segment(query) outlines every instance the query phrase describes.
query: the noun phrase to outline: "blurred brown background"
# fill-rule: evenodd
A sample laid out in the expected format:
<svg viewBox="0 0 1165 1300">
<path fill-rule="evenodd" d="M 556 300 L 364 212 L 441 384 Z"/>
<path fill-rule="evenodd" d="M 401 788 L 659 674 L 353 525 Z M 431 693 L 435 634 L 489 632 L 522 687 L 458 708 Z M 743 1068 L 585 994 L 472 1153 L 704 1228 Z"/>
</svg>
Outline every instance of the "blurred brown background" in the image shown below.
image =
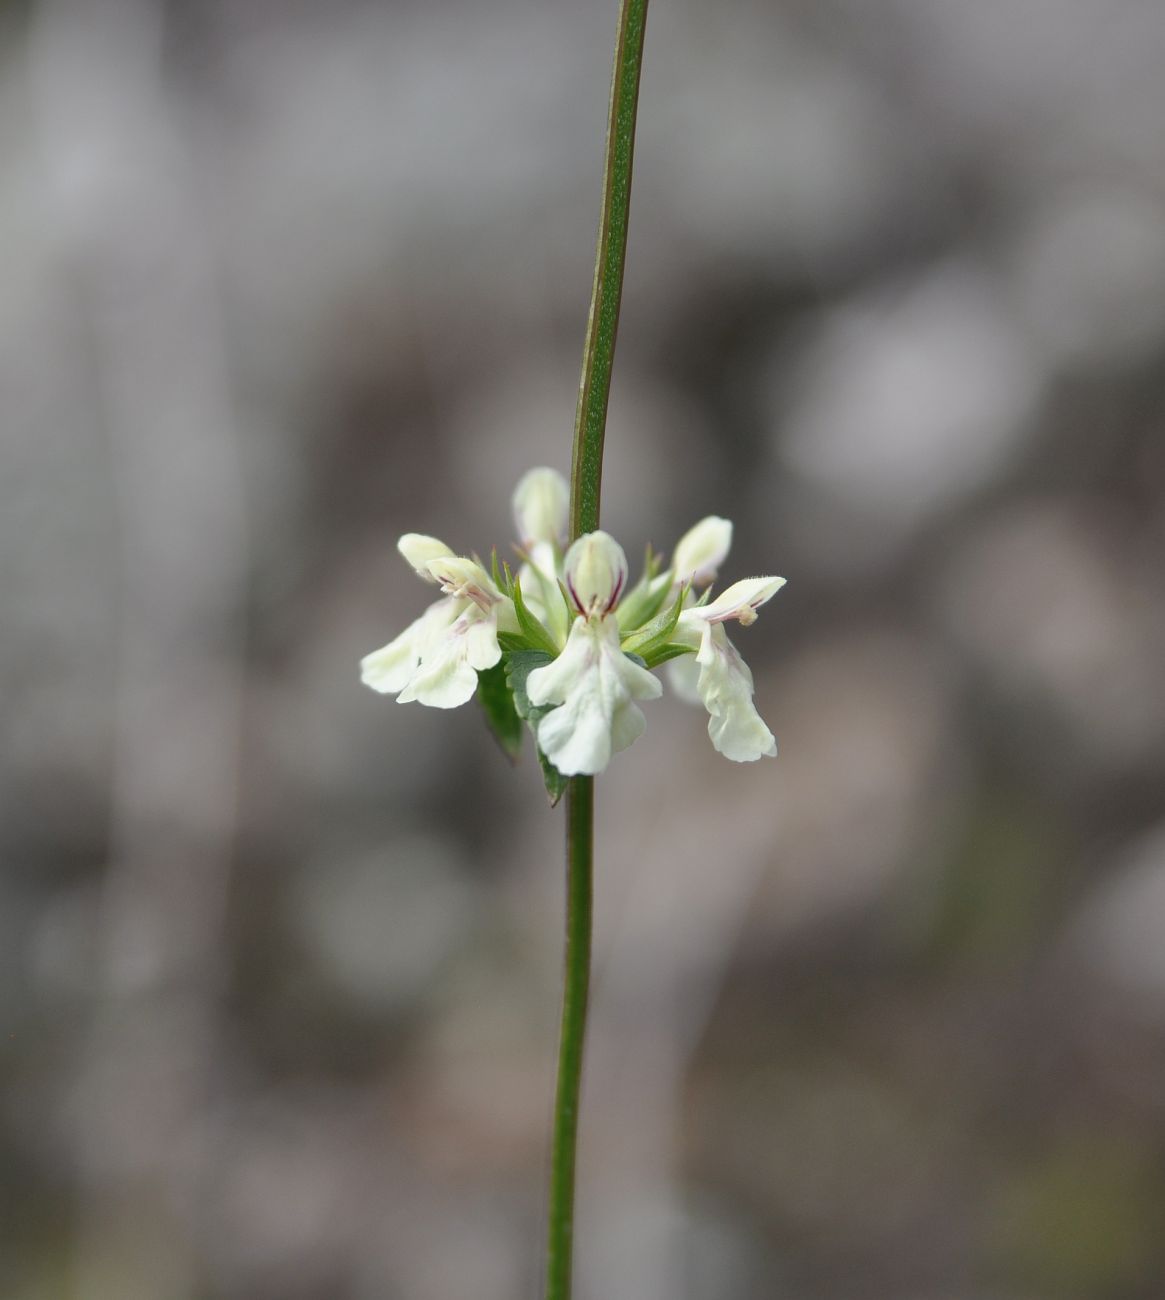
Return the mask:
<svg viewBox="0 0 1165 1300">
<path fill-rule="evenodd" d="M 615 1 L 32 0 L 0 5 L 0 608 L 0 1294 L 8 1300 L 501 1300 L 537 1296 L 561 933 L 560 815 L 547 810 L 531 757 L 510 771 L 475 714 L 398 706 L 358 686 L 356 662 L 414 618 L 429 597 L 393 550 L 402 530 L 432 531 L 463 551 L 509 543 L 509 489 L 532 463 L 566 468 L 595 230 Z M 1153 0 L 656 0 L 649 24 L 628 277 L 608 436 L 604 522 L 634 557 L 712 512 L 737 521 L 726 578 L 777 571 L 790 583 L 739 636 L 782 756 L 739 768 L 712 752 L 702 715 L 670 697 L 649 708 L 649 732 L 599 784 L 598 944 L 577 1230 L 581 1300 L 1159 1300 L 1165 1276 L 1165 7 Z"/>
</svg>

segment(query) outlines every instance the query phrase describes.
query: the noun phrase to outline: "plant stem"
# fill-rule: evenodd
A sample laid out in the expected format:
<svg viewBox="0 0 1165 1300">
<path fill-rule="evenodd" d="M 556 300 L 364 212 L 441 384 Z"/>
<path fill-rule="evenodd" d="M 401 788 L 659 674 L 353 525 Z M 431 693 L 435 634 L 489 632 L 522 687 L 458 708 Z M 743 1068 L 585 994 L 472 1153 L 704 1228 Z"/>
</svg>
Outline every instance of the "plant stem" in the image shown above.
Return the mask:
<svg viewBox="0 0 1165 1300">
<path fill-rule="evenodd" d="M 599 521 L 604 434 L 624 274 L 636 116 L 648 0 L 621 0 L 606 142 L 603 193 L 592 295 L 586 336 L 572 454 L 570 521 L 572 539 L 598 528 Z M 573 1220 L 577 1133 L 591 955 L 594 777 L 576 775 L 568 784 L 566 806 L 567 901 L 563 999 L 555 1109 L 549 1204 L 546 1300 L 571 1300 Z"/>
<path fill-rule="evenodd" d="M 605 426 L 624 275 L 637 106 L 648 0 L 621 0 L 604 163 L 604 182 L 595 269 L 573 441 L 570 521 L 572 538 L 598 528 Z"/>
<path fill-rule="evenodd" d="M 555 1111 L 550 1192 L 546 1300 L 569 1300 L 571 1293 L 576 1141 L 590 966 L 592 913 L 593 809 L 593 777 L 574 777 L 566 789 L 567 888 L 565 973 Z"/>
</svg>

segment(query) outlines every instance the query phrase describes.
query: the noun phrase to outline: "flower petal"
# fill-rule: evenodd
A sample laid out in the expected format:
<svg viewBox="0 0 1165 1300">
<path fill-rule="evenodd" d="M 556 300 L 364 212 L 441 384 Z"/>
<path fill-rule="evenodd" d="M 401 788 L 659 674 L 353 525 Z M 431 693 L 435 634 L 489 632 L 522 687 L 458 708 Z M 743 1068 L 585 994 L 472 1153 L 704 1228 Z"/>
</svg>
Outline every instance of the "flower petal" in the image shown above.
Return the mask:
<svg viewBox="0 0 1165 1300">
<path fill-rule="evenodd" d="M 544 754 L 564 776 L 597 774 L 606 768 L 611 758 L 612 744 L 610 721 L 602 704 L 600 687 L 596 682 L 594 690 L 574 692 L 565 703 L 542 718 L 537 727 L 538 743 Z"/>
<path fill-rule="evenodd" d="M 426 658 L 398 698 L 399 703 L 415 701 L 430 707 L 451 708 L 465 704 L 473 695 L 477 686 L 477 674 L 456 647 L 447 644 L 441 647 L 439 652 Z"/>
<path fill-rule="evenodd" d="M 730 550 L 733 531 L 732 521 L 716 516 L 709 516 L 696 523 L 677 543 L 673 557 L 672 570 L 673 581 L 678 584 L 686 583 L 696 586 L 705 586 L 715 578 L 719 567 Z"/>
<path fill-rule="evenodd" d="M 571 546 L 566 555 L 564 563 L 566 585 L 580 612 L 585 615 L 604 615 L 616 605 L 625 586 L 628 574 L 627 560 L 622 548 L 610 535 L 600 530 L 580 536 Z"/>
<path fill-rule="evenodd" d="M 531 612 L 547 629 L 558 646 L 565 645 L 570 617 L 559 588 L 556 547 L 550 542 L 536 542 L 527 550 L 528 561 L 522 565 L 518 575 L 524 601 Z"/>
<path fill-rule="evenodd" d="M 669 682 L 674 692 L 682 699 L 691 704 L 702 704 L 702 699 L 697 688 L 701 669 L 694 655 L 683 655 L 667 662 L 666 666 Z"/>
<path fill-rule="evenodd" d="M 423 655 L 434 640 L 442 636 L 457 616 L 459 603 L 446 598 L 431 604 L 426 611 L 391 642 L 361 660 L 361 681 L 379 693 L 397 693 L 407 685 Z"/>
<path fill-rule="evenodd" d="M 492 618 L 481 614 L 475 609 L 464 615 L 470 621 L 465 631 L 465 657 L 470 666 L 475 670 L 482 671 L 494 666 L 501 658 L 502 653 L 498 640 L 496 624 Z"/>
<path fill-rule="evenodd" d="M 727 758 L 740 762 L 754 761 L 763 756 L 776 756 L 776 740 L 757 712 L 753 703 L 753 679 L 747 665 L 733 646 L 721 623 L 708 625 L 696 659 L 701 668 L 697 690 L 710 715 L 708 731 L 715 748 Z"/>
<path fill-rule="evenodd" d="M 592 619 L 576 618 L 563 651 L 553 662 L 532 672 L 527 679 L 527 692 L 532 703 L 558 705 L 537 722 L 537 739 L 545 755 L 563 775 L 594 774 L 606 768 L 613 751 L 625 748 L 645 730 L 645 720 L 633 700 L 657 697 L 663 688 L 657 678 L 621 652 L 618 627 L 614 617 Z"/>
<path fill-rule="evenodd" d="M 624 690 L 634 699 L 652 699 L 659 698 L 663 692 L 662 682 L 647 669 L 623 653 L 619 647 L 617 631 L 615 639 L 607 649 L 607 654 Z"/>
<path fill-rule="evenodd" d="M 418 659 L 412 625 L 390 643 L 364 657 L 360 662 L 361 682 L 380 693 L 396 693 L 403 689 L 415 669 Z"/>
<path fill-rule="evenodd" d="M 448 596 L 436 603 L 390 644 L 366 657 L 361 664 L 362 681 L 382 693 L 398 693 L 398 703 L 416 701 L 432 707 L 451 708 L 466 702 L 476 691 L 477 672 L 493 666 L 502 658 L 498 637 L 498 615 L 508 603 L 500 600 L 483 609 L 468 597 Z"/>
<path fill-rule="evenodd" d="M 635 704 L 628 702 L 617 707 L 612 715 L 610 730 L 612 746 L 615 752 L 622 752 L 646 731 L 646 721 L 641 709 Z"/>
<path fill-rule="evenodd" d="M 455 554 L 443 542 L 430 536 L 416 533 L 406 533 L 398 541 L 398 550 L 419 576 L 426 581 L 431 582 L 435 581 L 428 566 L 434 560 Z"/>
<path fill-rule="evenodd" d="M 768 601 L 785 583 L 785 578 L 770 576 L 744 579 L 733 584 L 708 604 L 685 611 L 681 618 L 697 618 L 712 623 L 738 618 L 745 626 L 755 620 L 755 610 Z"/>
<path fill-rule="evenodd" d="M 566 536 L 569 504 L 569 488 L 567 482 L 559 472 L 551 468 L 539 467 L 530 470 L 520 479 L 514 491 L 512 503 L 514 521 L 522 546 L 528 549 L 536 543 L 559 543 Z"/>
<path fill-rule="evenodd" d="M 563 651 L 551 662 L 530 672 L 526 684 L 527 695 L 533 705 L 562 704 L 580 678 L 597 659 L 598 651 L 593 632 L 588 626 L 586 620 L 578 616 L 573 624 Z"/>
</svg>

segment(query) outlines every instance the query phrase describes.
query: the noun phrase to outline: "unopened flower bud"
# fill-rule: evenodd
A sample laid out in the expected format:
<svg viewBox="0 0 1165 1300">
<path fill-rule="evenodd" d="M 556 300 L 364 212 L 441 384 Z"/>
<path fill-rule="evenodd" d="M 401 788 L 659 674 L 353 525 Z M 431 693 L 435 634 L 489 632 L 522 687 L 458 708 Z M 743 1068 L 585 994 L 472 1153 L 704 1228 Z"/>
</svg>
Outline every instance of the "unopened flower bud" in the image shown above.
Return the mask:
<svg viewBox="0 0 1165 1300">
<path fill-rule="evenodd" d="M 569 488 L 563 476 L 555 470 L 543 466 L 528 471 L 519 481 L 514 491 L 512 502 L 514 521 L 522 546 L 529 548 L 539 542 L 560 543 L 566 535 L 569 501 Z"/>
<path fill-rule="evenodd" d="M 731 546 L 733 527 L 731 521 L 717 516 L 708 516 L 691 528 L 676 545 L 672 568 L 674 582 L 703 587 L 714 579 Z"/>
</svg>

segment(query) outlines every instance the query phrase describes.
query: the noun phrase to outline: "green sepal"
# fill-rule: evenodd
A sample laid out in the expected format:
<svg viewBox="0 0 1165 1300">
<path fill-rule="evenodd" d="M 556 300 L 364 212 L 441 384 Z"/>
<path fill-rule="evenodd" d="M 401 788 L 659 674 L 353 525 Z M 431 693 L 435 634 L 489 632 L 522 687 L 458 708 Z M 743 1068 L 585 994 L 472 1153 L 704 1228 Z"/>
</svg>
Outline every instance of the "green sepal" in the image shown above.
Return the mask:
<svg viewBox="0 0 1165 1300">
<path fill-rule="evenodd" d="M 672 642 L 668 642 L 657 647 L 643 657 L 643 663 L 647 668 L 652 669 L 671 659 L 687 654 L 696 653 L 692 647 Z"/>
<path fill-rule="evenodd" d="M 660 613 L 649 623 L 634 632 L 623 641 L 623 648 L 625 652 L 629 651 L 647 656 L 658 646 L 668 642 L 678 623 L 689 589 L 686 583 L 680 590 L 675 601 L 670 608 Z"/>
<path fill-rule="evenodd" d="M 535 722 L 556 706 L 552 705 L 536 706 L 530 702 L 526 689 L 526 681 L 532 671 L 552 661 L 558 653 L 550 654 L 536 650 L 520 650 L 504 654 L 503 660 L 507 681 L 517 715 L 529 724 L 533 734 Z M 542 771 L 547 794 L 552 807 L 557 805 L 566 789 L 569 779 L 559 772 L 538 746 L 535 739 L 535 745 Z"/>
<path fill-rule="evenodd" d="M 615 612 L 621 632 L 635 631 L 657 615 L 665 603 L 671 587 L 670 573 L 655 575 L 645 574 L 620 602 Z"/>
<path fill-rule="evenodd" d="M 530 612 L 522 594 L 520 580 L 514 580 L 512 588 L 512 598 L 518 623 L 528 647 L 546 652 L 552 658 L 557 657 L 559 649 L 542 623 Z"/>
<path fill-rule="evenodd" d="M 487 725 L 504 753 L 512 762 L 516 762 L 520 755 L 522 743 L 522 720 L 517 711 L 503 661 L 492 667 L 478 672 L 478 685 L 476 697 L 482 709 Z"/>
<path fill-rule="evenodd" d="M 506 577 L 500 572 L 497 550 L 495 546 L 491 552 L 491 577 L 495 587 L 505 595 L 510 595 L 510 586 L 508 580 L 508 567 Z"/>
</svg>

